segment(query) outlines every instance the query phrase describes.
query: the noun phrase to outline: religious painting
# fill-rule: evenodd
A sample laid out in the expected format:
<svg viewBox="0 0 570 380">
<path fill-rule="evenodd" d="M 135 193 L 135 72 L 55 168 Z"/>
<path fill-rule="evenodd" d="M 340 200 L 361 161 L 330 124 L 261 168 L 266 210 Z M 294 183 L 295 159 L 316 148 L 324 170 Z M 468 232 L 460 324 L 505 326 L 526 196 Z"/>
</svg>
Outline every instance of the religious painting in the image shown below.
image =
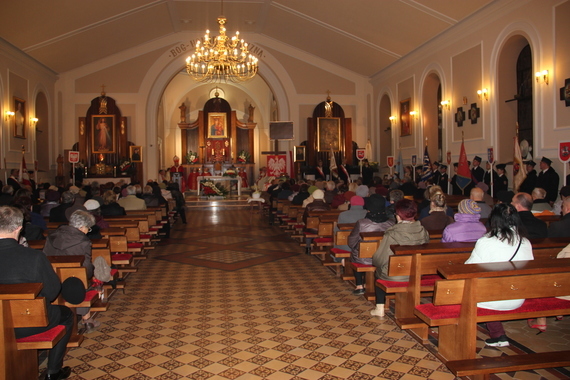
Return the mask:
<svg viewBox="0 0 570 380">
<path fill-rule="evenodd" d="M 114 115 L 93 115 L 91 121 L 92 153 L 115 153 L 115 119 Z"/>
<path fill-rule="evenodd" d="M 560 89 L 560 100 L 565 102 L 565 106 L 568 107 L 570 106 L 570 78 L 566 78 L 568 79 L 565 79 L 565 85 L 561 88 Z"/>
<path fill-rule="evenodd" d="M 477 122 L 477 120 L 480 116 L 480 108 L 478 108 L 476 103 L 472 103 L 471 106 L 471 108 L 469 110 L 469 119 L 471 120 L 471 124 L 476 124 Z"/>
<path fill-rule="evenodd" d="M 333 152 L 340 151 L 341 143 L 341 137 L 340 118 L 336 117 L 318 117 L 317 120 L 317 151 L 331 151 L 331 147 Z"/>
<path fill-rule="evenodd" d="M 228 138 L 227 121 L 227 113 L 208 113 L 208 138 Z"/>
<path fill-rule="evenodd" d="M 14 98 L 14 116 L 13 133 L 14 137 L 21 138 L 26 138 L 26 104 L 25 100 L 15 97 Z"/>
<path fill-rule="evenodd" d="M 305 146 L 294 146 L 295 155 L 294 158 L 295 158 L 294 161 L 297 162 L 304 162 L 305 160 Z"/>
<path fill-rule="evenodd" d="M 140 146 L 130 146 L 130 158 L 131 162 L 142 162 L 142 147 Z"/>
<path fill-rule="evenodd" d="M 411 123 L 410 109 L 411 103 L 411 98 L 400 101 L 400 136 L 407 136 L 412 134 Z"/>
<path fill-rule="evenodd" d="M 456 122 L 458 127 L 463 127 L 463 124 L 466 118 L 465 112 L 463 109 L 463 107 L 458 107 L 455 116 L 455 122 Z"/>
</svg>

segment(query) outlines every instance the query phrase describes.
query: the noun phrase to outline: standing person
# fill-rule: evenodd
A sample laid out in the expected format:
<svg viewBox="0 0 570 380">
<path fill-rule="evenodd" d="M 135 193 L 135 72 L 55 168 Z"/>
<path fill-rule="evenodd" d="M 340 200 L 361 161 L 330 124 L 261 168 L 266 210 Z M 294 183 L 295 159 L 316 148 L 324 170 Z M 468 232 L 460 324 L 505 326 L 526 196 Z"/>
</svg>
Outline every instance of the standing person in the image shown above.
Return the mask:
<svg viewBox="0 0 570 380">
<path fill-rule="evenodd" d="M 7 185 L 10 185 L 12 188 L 14 193 L 20 189 L 21 185 L 18 180 L 19 174 L 19 169 L 12 169 L 11 172 L 10 176 L 7 180 Z"/>
<path fill-rule="evenodd" d="M 183 195 L 179 189 L 178 183 L 174 182 L 169 184 L 167 188 L 171 193 L 172 197 L 175 201 L 175 208 L 172 210 L 179 214 L 183 223 L 183 224 L 187 224 L 186 217 L 185 199 Z"/>
<path fill-rule="evenodd" d="M 528 260 L 533 260 L 532 245 L 524 235 L 521 225 L 520 217 L 513 205 L 502 203 L 495 206 L 492 211 L 489 219 L 490 231 L 484 236 L 478 240 L 470 257 L 465 263 L 467 264 L 501 262 Z M 487 322 L 487 327 L 491 338 L 484 342 L 489 346 L 502 347 L 509 346 L 509 342 L 501 322 Z M 517 299 L 513 300 L 503 300 L 477 303 L 477 307 L 486 309 L 504 311 L 513 310 L 520 307 L 524 303 L 524 299 Z"/>
<path fill-rule="evenodd" d="M 498 192 L 503 191 L 507 191 L 508 189 L 508 179 L 505 173 L 506 164 L 498 164 L 497 166 L 496 164 L 497 172 L 497 179 L 495 183 L 494 184 L 494 194 L 498 194 Z"/>
<path fill-rule="evenodd" d="M 527 171 L 525 180 L 521 184 L 518 191 L 531 194 L 533 189 L 536 187 L 537 175 L 535 168 L 536 164 L 534 161 L 531 160 L 527 161 L 523 161 L 526 166 L 526 171 Z"/>
<path fill-rule="evenodd" d="M 483 182 L 484 178 L 485 171 L 480 166 L 482 160 L 480 156 L 475 156 L 473 160 L 473 166 L 471 170 L 472 178 L 474 182 L 474 186 L 475 185 L 480 182 Z"/>
<path fill-rule="evenodd" d="M 17 339 L 41 333 L 49 330 L 58 325 L 65 325 L 65 334 L 49 352 L 48 357 L 46 380 L 67 379 L 71 373 L 71 367 L 63 367 L 63 361 L 68 343 L 72 333 L 72 328 L 74 321 L 74 316 L 69 307 L 51 304 L 59 295 L 61 288 L 60 281 L 47 258 L 40 251 L 22 246 L 18 244 L 18 237 L 22 228 L 23 220 L 23 215 L 18 209 L 3 205 L 0 209 L 0 284 L 42 283 L 43 287 L 38 296 L 45 297 L 47 302 L 48 326 L 44 327 L 16 328 L 15 335 Z M 13 374 L 16 378 L 18 374 Z"/>
<path fill-rule="evenodd" d="M 368 159 L 364 159 L 363 161 L 362 159 L 362 183 L 367 186 L 369 186 L 372 184 L 374 172 L 373 168 L 371 167 Z"/>
<path fill-rule="evenodd" d="M 388 276 L 389 257 L 394 254 L 389 246 L 397 244 L 404 245 L 420 245 L 429 242 L 429 235 L 427 231 L 415 218 L 417 211 L 417 207 L 414 201 L 407 199 L 403 199 L 396 203 L 395 208 L 397 223 L 384 232 L 385 233 L 379 247 L 372 257 L 373 264 L 376 268 L 375 273 L 375 278 L 393 281 L 408 281 L 408 276 L 400 276 L 394 277 Z M 386 296 L 386 293 L 378 287 L 375 287 L 376 295 L 376 308 L 369 313 L 373 316 L 383 317 L 385 312 L 384 308 Z"/>
<path fill-rule="evenodd" d="M 542 157 L 539 165 L 540 165 L 541 172 L 538 175 L 537 179 L 536 186 L 544 189 L 547 194 L 545 198 L 551 205 L 555 202 L 558 195 L 559 176 L 556 172 L 551 166 L 552 161 L 546 157 Z"/>
</svg>

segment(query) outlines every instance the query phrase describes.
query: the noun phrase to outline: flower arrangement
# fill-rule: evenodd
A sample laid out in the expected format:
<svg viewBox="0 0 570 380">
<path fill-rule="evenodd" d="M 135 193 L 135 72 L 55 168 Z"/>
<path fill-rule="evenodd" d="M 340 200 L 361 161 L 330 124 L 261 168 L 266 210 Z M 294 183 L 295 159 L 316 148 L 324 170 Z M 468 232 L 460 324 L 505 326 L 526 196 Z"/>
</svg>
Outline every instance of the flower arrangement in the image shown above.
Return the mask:
<svg viewBox="0 0 570 380">
<path fill-rule="evenodd" d="M 248 163 L 251 157 L 250 153 L 244 150 L 241 150 L 238 154 L 238 162 L 241 163 Z"/>
<path fill-rule="evenodd" d="M 215 184 L 214 182 L 205 180 L 207 181 L 202 181 L 201 184 L 203 187 L 203 194 L 209 197 L 214 196 L 220 196 L 224 197 L 228 194 L 228 190 L 223 186 L 219 184 Z"/>
<path fill-rule="evenodd" d="M 124 173 L 125 172 L 129 171 L 129 168 L 130 170 L 132 164 L 129 158 L 123 158 L 119 166 L 119 171 Z"/>
<path fill-rule="evenodd" d="M 235 178 L 237 177 L 237 173 L 235 169 L 235 168 L 231 167 L 233 168 L 228 168 L 223 174 L 224 177 L 228 177 Z"/>
<path fill-rule="evenodd" d="M 197 162 L 198 162 L 198 152 L 188 151 L 186 158 L 187 164 L 194 164 Z"/>
</svg>

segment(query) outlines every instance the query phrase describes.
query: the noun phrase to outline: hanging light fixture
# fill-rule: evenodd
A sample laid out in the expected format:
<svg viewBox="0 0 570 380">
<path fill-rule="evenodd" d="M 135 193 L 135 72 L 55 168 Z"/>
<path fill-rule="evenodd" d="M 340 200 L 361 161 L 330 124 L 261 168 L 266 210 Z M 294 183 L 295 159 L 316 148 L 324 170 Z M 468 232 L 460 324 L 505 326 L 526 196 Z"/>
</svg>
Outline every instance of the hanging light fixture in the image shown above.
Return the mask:
<svg viewBox="0 0 570 380">
<path fill-rule="evenodd" d="M 226 27 L 225 29 L 226 18 L 223 16 L 223 0 L 221 8 L 222 14 L 218 19 L 219 27 L 219 36 L 212 38 L 208 29 L 202 41 L 197 41 L 194 54 L 186 59 L 186 69 L 189 75 L 195 80 L 201 82 L 243 82 L 251 79 L 256 75 L 258 68 L 258 59 L 253 55 L 249 53 L 248 45 L 243 39 L 239 40 L 239 31 L 230 39 L 226 34 Z"/>
</svg>

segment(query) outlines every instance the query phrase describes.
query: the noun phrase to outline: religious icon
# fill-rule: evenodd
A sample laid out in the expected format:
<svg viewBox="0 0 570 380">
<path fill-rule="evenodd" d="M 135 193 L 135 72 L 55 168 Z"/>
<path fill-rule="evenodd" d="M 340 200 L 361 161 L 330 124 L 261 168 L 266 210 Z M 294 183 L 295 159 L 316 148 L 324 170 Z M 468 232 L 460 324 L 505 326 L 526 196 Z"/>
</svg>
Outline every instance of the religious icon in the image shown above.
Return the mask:
<svg viewBox="0 0 570 380">
<path fill-rule="evenodd" d="M 92 153 L 115 153 L 114 124 L 114 115 L 93 115 L 91 124 L 92 134 Z"/>
<path fill-rule="evenodd" d="M 226 113 L 208 113 L 208 138 L 228 138 L 227 128 L 227 124 Z"/>
</svg>

